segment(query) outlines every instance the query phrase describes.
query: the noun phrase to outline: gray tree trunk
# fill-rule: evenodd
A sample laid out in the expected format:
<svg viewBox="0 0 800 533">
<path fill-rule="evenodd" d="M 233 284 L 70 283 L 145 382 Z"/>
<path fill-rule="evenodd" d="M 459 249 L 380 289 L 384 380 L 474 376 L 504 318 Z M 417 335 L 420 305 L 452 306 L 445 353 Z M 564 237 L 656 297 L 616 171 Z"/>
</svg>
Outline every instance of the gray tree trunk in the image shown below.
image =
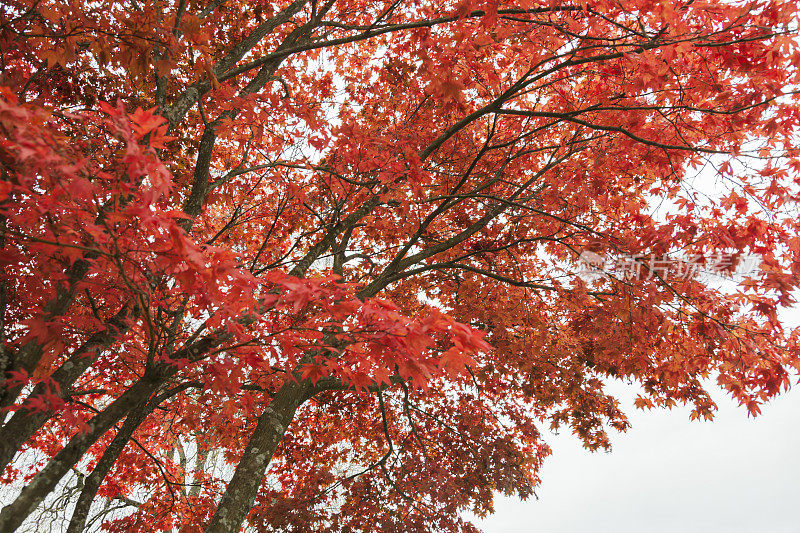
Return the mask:
<svg viewBox="0 0 800 533">
<path fill-rule="evenodd" d="M 278 445 L 295 415 L 298 408 L 308 397 L 312 386 L 307 382 L 294 380 L 290 378 L 277 392 L 268 406 L 259 418 L 255 429 L 236 468 L 233 476 L 207 528 L 205 533 L 237 533 L 241 528 L 248 513 L 252 507 L 265 473 Z"/>
</svg>

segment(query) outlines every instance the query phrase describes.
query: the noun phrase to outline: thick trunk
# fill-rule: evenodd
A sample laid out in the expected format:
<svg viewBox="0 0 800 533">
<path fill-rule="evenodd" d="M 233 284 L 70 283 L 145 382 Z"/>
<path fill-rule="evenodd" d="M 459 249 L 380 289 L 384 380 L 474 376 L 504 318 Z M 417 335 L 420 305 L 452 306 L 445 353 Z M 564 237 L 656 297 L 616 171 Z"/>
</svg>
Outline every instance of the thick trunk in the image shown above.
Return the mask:
<svg viewBox="0 0 800 533">
<path fill-rule="evenodd" d="M 43 320 L 47 322 L 57 317 L 65 315 L 74 300 L 77 283 L 84 278 L 89 269 L 90 263 L 83 259 L 79 259 L 66 271 L 67 281 L 66 285 L 58 288 L 55 297 L 44 306 L 44 313 Z M 23 370 L 29 374 L 33 372 L 40 360 L 44 352 L 44 347 L 39 341 L 29 341 L 18 350 L 14 355 L 11 367 L 5 370 Z M 22 389 L 21 385 L 4 389 L 0 391 L 0 410 L 13 404 Z"/>
<path fill-rule="evenodd" d="M 255 498 L 267 468 L 278 445 L 295 415 L 297 409 L 308 397 L 311 385 L 306 382 L 289 379 L 278 391 L 261 416 L 230 482 L 205 533 L 235 533 L 239 531 L 248 513 L 254 504 Z"/>
<path fill-rule="evenodd" d="M 140 425 L 155 406 L 151 406 L 149 402 L 140 404 L 126 417 L 125 421 L 91 473 L 86 478 L 67 529 L 67 533 L 81 533 L 84 528 L 92 502 L 102 482 L 139 425 Z"/>
<path fill-rule="evenodd" d="M 102 435 L 123 418 L 139 403 L 151 395 L 161 381 L 154 379 L 142 379 L 130 388 L 104 410 L 89 421 L 89 431 L 75 435 L 63 449 L 50 459 L 43 469 L 37 473 L 30 483 L 25 486 L 15 501 L 4 507 L 0 513 L 0 532 L 14 532 L 55 487 L 62 478 L 77 462 L 80 458 Z"/>
<path fill-rule="evenodd" d="M 7 423 L 0 428 L 0 472 L 4 471 L 22 445 L 36 433 L 54 414 L 54 410 L 35 410 L 31 408 L 37 399 L 49 392 L 49 386 L 41 383 L 36 386 L 28 397 Z M 52 375 L 52 381 L 59 387 L 62 397 L 66 398 L 71 386 L 85 372 L 95 359 L 97 354 L 103 351 L 117 338 L 127 330 L 127 321 L 128 309 L 125 305 L 110 321 L 106 330 L 94 334 L 63 363 Z"/>
<path fill-rule="evenodd" d="M 151 396 L 156 389 L 174 375 L 180 368 L 174 365 L 163 364 L 156 366 L 115 400 L 104 410 L 89 421 L 89 430 L 74 436 L 64 448 L 49 460 L 45 466 L 21 492 L 15 501 L 4 507 L 0 513 L 0 533 L 15 531 L 37 506 L 55 487 L 60 480 L 77 462 L 86 451 L 107 431 L 122 419 L 143 400 Z M 210 350 L 216 347 L 228 337 L 224 335 L 211 335 L 179 350 L 175 355 L 176 359 L 186 358 L 192 361 L 200 360 Z"/>
<path fill-rule="evenodd" d="M 91 474 L 86 478 L 68 526 L 67 533 L 82 533 L 85 525 L 91 505 L 102 482 L 137 429 L 152 411 L 169 398 L 193 385 L 192 383 L 186 383 L 167 391 L 147 402 L 142 402 L 130 412 L 115 437 L 104 452 Z"/>
</svg>

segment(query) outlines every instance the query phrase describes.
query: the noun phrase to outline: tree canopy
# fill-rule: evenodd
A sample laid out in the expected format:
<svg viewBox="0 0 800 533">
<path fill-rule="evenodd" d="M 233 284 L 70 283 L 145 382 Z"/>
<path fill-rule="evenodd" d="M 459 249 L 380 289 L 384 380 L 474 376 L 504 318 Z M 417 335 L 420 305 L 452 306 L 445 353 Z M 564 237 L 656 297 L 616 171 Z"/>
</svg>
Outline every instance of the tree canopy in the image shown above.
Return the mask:
<svg viewBox="0 0 800 533">
<path fill-rule="evenodd" d="M 0 531 L 13 531 L 46 519 L 68 531 L 240 531 L 475 531 L 463 513 L 489 514 L 495 492 L 530 497 L 548 450 L 542 430 L 566 427 L 591 450 L 609 447 L 608 429 L 626 430 L 627 418 L 604 384 L 618 378 L 639 385 L 638 408 L 691 404 L 693 418 L 710 419 L 716 406 L 704 387 L 714 380 L 752 414 L 795 380 L 800 366 L 796 333 L 778 319 L 800 283 L 797 5 L 784 1 L 527 0 L 124 0 L 4 0 L 0 9 L 0 461 L 6 506 L 0 513 Z M 741 270 L 750 257 L 759 257 L 760 267 Z"/>
</svg>

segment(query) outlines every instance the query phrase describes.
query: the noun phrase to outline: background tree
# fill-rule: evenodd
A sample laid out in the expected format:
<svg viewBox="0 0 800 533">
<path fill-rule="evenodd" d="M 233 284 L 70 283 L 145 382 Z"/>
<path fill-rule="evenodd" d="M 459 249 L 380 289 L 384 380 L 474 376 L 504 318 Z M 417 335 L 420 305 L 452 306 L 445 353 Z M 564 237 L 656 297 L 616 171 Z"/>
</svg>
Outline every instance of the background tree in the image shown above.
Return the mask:
<svg viewBox="0 0 800 533">
<path fill-rule="evenodd" d="M 713 377 L 754 415 L 762 402 L 786 388 L 798 368 L 797 337 L 777 320 L 778 310 L 792 305 L 800 271 L 797 170 L 797 7 L 789 2 L 522 1 L 352 0 L 270 2 L 135 0 L 111 3 L 10 0 L 0 6 L 0 164 L 0 342 L 2 422 L 0 444 L 4 483 L 25 482 L 0 513 L 0 531 L 14 531 L 41 506 L 58 509 L 69 532 L 100 525 L 111 531 L 237 531 L 247 521 L 257 531 L 472 531 L 460 512 L 490 513 L 494 491 L 529 496 L 548 450 L 537 428 L 568 426 L 591 450 L 609 446 L 606 428 L 626 429 L 626 417 L 603 383 L 617 377 L 641 384 L 639 408 L 692 403 L 694 417 L 711 418 L 715 407 L 703 384 Z M 734 268 L 748 253 L 761 256 L 761 269 L 721 290 L 712 280 L 689 271 L 697 266 Z M 626 266 L 590 280 L 575 273 L 584 250 Z"/>
</svg>

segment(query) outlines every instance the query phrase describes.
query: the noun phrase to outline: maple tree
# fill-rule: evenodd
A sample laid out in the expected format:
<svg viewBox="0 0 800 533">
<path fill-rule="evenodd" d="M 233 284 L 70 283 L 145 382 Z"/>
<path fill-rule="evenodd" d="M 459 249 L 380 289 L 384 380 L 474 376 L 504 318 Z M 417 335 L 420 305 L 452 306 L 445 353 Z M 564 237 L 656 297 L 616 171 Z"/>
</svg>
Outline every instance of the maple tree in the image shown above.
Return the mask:
<svg viewBox="0 0 800 533">
<path fill-rule="evenodd" d="M 233 0 L 111 1 L 6 0 L 0 7 L 0 172 L 0 383 L 2 484 L 23 483 L 0 513 L 0 531 L 13 531 L 55 496 L 71 503 L 61 518 L 70 533 L 101 525 L 108 531 L 238 531 L 246 522 L 255 531 L 474 531 L 462 512 L 491 513 L 494 491 L 528 497 L 538 482 L 538 467 L 549 452 L 539 428 L 567 427 L 591 449 L 609 447 L 607 428 L 626 429 L 628 420 L 603 383 L 618 377 L 641 385 L 638 408 L 692 404 L 694 417 L 711 418 L 715 405 L 703 385 L 713 378 L 750 412 L 787 387 L 800 368 L 796 334 L 778 320 L 800 282 L 798 103 L 797 6 L 775 0 L 736 1 L 560 0 L 296 0 L 290 3 Z M 761 256 L 761 268 L 723 292 L 713 281 L 646 258 L 715 257 L 730 257 L 730 270 L 748 253 Z M 636 258 L 637 275 L 579 276 L 576 267 L 585 249 L 609 257 Z"/>
</svg>

